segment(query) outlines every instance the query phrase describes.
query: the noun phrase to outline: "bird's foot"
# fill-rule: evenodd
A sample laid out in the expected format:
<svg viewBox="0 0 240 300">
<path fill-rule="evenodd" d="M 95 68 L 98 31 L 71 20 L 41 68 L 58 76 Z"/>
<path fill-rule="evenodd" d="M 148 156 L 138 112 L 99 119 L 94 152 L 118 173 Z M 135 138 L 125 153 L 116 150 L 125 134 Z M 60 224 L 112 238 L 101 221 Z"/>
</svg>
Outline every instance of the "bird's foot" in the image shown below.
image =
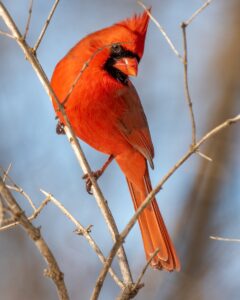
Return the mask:
<svg viewBox="0 0 240 300">
<path fill-rule="evenodd" d="M 60 135 L 66 134 L 65 133 L 64 128 L 64 124 L 59 121 L 58 122 L 56 128 L 56 133 Z"/>
<path fill-rule="evenodd" d="M 92 189 L 92 182 L 89 175 L 90 174 L 86 174 L 82 177 L 85 181 L 86 187 L 87 192 L 91 195 L 93 195 L 93 193 L 91 189 Z M 94 172 L 92 172 L 92 176 L 96 179 L 94 180 L 98 180 L 98 178 L 102 175 L 103 171 L 101 168 L 100 170 L 98 170 Z"/>
</svg>

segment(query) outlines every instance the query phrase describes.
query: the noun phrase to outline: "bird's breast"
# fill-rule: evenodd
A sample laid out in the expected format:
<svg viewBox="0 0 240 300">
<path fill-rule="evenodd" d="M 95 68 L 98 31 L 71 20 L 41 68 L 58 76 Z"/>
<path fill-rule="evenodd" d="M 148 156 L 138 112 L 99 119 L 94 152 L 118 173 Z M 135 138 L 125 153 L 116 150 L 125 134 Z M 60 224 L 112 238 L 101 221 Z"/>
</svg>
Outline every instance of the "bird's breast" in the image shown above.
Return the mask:
<svg viewBox="0 0 240 300">
<path fill-rule="evenodd" d="M 71 103 L 67 109 L 67 114 L 70 121 L 77 136 L 96 149 L 107 154 L 114 154 L 116 155 L 125 149 L 128 144 L 119 131 L 117 126 L 121 116 L 124 112 L 125 108 L 121 98 L 117 96 L 116 90 L 113 92 L 105 87 L 95 83 L 89 82 L 88 88 L 84 89 L 80 88 L 75 90 L 73 94 L 74 98 L 70 99 Z"/>
</svg>

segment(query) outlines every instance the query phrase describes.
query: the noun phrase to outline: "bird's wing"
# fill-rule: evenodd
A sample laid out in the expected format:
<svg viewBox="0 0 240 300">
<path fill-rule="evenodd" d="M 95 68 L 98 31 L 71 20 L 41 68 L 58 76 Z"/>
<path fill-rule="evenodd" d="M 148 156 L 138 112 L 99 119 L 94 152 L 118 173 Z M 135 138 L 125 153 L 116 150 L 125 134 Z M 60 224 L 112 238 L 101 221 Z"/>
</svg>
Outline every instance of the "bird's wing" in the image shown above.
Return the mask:
<svg viewBox="0 0 240 300">
<path fill-rule="evenodd" d="M 153 164 L 154 150 L 147 121 L 143 108 L 136 90 L 130 80 L 128 86 L 125 87 L 118 91 L 118 97 L 120 97 L 124 104 L 125 109 L 124 109 L 122 114 L 118 117 L 117 128 L 127 141 L 137 150 L 148 160 L 151 167 L 153 168 Z"/>
</svg>

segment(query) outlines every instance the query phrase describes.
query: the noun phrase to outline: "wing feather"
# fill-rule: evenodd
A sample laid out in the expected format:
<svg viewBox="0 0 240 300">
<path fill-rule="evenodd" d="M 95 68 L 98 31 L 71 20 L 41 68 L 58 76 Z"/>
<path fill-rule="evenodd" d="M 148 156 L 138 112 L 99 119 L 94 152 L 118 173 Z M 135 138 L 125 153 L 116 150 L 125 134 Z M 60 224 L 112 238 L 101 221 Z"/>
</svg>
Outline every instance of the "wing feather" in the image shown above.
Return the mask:
<svg viewBox="0 0 240 300">
<path fill-rule="evenodd" d="M 148 161 L 151 167 L 153 168 L 153 164 L 154 150 L 147 121 L 143 108 L 136 90 L 131 82 L 129 81 L 129 85 L 118 91 L 118 95 L 122 100 L 125 107 L 122 114 L 118 118 L 117 127 L 120 132 L 129 143 L 145 157 Z"/>
</svg>

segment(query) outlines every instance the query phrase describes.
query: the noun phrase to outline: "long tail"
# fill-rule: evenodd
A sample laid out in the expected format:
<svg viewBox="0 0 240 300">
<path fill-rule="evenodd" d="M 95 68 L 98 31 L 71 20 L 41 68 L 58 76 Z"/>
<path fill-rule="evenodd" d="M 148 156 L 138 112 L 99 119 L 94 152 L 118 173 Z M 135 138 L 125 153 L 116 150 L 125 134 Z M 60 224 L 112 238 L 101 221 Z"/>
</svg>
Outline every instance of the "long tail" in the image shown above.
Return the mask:
<svg viewBox="0 0 240 300">
<path fill-rule="evenodd" d="M 176 251 L 170 238 L 162 217 L 156 201 L 154 198 L 151 203 L 140 215 L 138 219 L 141 231 L 146 255 L 148 260 L 154 252 L 159 249 L 158 253 L 152 261 L 151 264 L 154 268 L 161 269 L 169 271 L 177 270 L 178 272 L 180 269 L 180 263 L 176 253 Z M 135 210 L 138 208 L 145 199 L 147 195 L 152 189 L 148 171 L 147 167 L 142 182 L 141 187 L 137 186 L 130 182 L 126 177 L 128 184 L 134 204 Z"/>
</svg>

